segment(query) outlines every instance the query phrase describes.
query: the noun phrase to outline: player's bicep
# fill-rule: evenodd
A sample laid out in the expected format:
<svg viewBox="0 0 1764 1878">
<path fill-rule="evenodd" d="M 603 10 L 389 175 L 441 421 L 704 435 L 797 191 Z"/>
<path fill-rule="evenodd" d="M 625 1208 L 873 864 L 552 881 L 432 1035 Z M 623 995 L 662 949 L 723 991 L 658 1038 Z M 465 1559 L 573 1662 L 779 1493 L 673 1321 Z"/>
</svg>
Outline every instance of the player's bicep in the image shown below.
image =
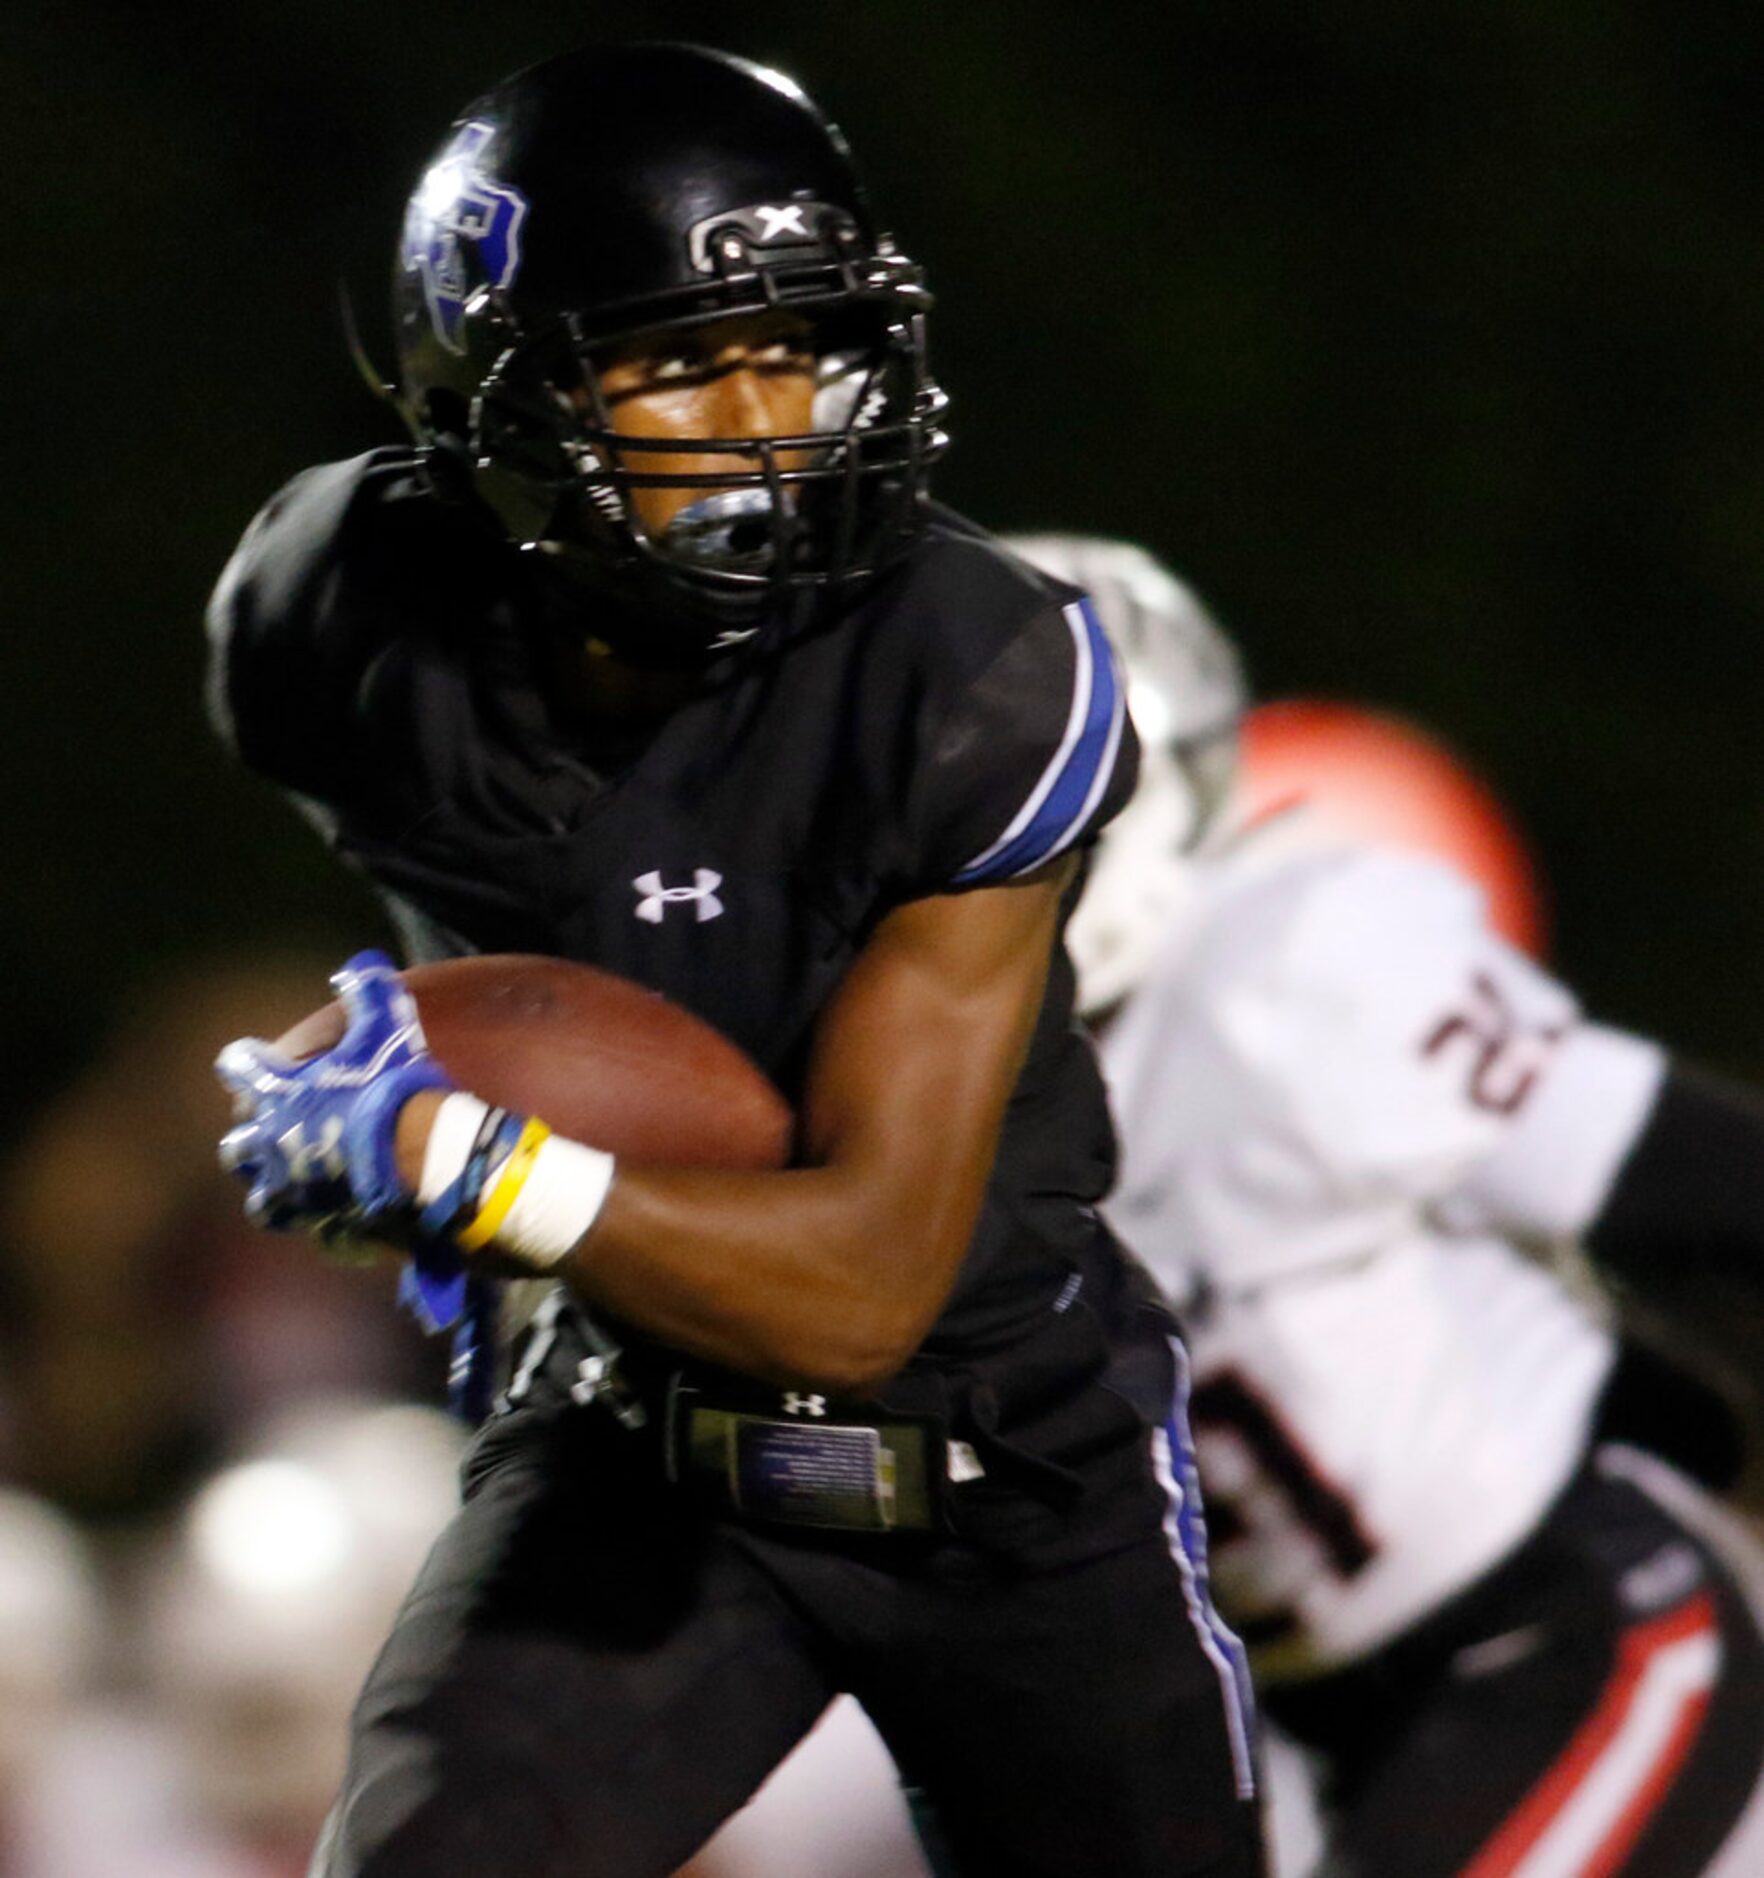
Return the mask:
<svg viewBox="0 0 1764 1878">
<path fill-rule="evenodd" d="M 842 1393 L 866 1393 L 897 1372 L 919 1346 L 951 1293 L 979 1213 L 1004 1111 L 1034 1031 L 1065 884 L 1058 876 L 1007 888 L 907 902 L 884 919 L 821 1014 L 799 1108 L 799 1164 L 781 1172 L 621 1169 L 593 1228 L 578 1248 L 572 1279 L 585 1296 L 670 1343 L 746 1372 Z"/>
<path fill-rule="evenodd" d="M 888 916 L 855 962 L 819 1025 L 803 1106 L 803 1144 L 810 1163 L 858 1169 L 884 1206 L 937 1215 L 964 1243 L 992 1161 L 1000 1122 L 1039 1014 L 1064 891 L 1075 863 L 1067 858 L 1022 883 L 909 902 Z"/>
</svg>

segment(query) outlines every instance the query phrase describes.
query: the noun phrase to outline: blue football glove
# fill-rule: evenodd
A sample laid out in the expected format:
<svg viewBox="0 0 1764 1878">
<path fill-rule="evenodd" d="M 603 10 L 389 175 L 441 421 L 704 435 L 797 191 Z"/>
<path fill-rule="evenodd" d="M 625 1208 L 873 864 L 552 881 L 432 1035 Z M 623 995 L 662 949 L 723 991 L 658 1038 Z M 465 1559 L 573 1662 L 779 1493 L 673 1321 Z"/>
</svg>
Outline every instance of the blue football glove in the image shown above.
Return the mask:
<svg viewBox="0 0 1764 1878">
<path fill-rule="evenodd" d="M 414 1197 L 398 1173 L 393 1146 L 397 1117 L 405 1102 L 422 1089 L 451 1090 L 453 1085 L 428 1051 L 414 1002 L 385 953 L 370 949 L 354 955 L 330 981 L 344 1008 L 346 1031 L 334 1048 L 295 1064 L 258 1038 L 239 1039 L 222 1050 L 214 1069 L 233 1096 L 240 1123 L 220 1141 L 220 1162 L 247 1185 L 246 1215 L 257 1223 L 278 1229 L 302 1226 L 325 1232 L 373 1232 L 376 1227 L 410 1213 Z"/>
</svg>

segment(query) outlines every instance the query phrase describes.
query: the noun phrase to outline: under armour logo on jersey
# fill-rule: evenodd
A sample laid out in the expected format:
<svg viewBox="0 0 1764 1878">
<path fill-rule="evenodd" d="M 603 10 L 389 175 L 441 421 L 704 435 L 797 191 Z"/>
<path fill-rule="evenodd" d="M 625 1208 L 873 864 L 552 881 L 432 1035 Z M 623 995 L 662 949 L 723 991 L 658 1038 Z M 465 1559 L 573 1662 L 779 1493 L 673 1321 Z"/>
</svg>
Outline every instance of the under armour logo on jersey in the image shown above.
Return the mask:
<svg viewBox="0 0 1764 1878">
<path fill-rule="evenodd" d="M 793 1416 L 806 1416 L 814 1418 L 824 1418 L 827 1412 L 827 1398 L 820 1394 L 803 1394 L 793 1391 L 784 1392 L 782 1401 L 785 1412 Z"/>
<path fill-rule="evenodd" d="M 711 869 L 699 868 L 694 871 L 694 885 L 667 887 L 660 872 L 653 870 L 635 878 L 632 884 L 641 897 L 635 911 L 636 917 L 649 923 L 662 924 L 668 905 L 692 904 L 696 922 L 702 923 L 717 918 L 725 909 L 715 890 L 722 884 L 723 875 Z"/>
</svg>

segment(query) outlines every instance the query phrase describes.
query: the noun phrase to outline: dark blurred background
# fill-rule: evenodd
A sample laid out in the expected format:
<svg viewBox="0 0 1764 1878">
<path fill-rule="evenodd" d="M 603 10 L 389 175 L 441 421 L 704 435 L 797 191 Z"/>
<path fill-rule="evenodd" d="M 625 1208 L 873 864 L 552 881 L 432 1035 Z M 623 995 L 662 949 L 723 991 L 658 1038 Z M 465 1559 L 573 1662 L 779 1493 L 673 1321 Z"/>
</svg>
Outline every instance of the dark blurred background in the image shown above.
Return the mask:
<svg viewBox="0 0 1764 1878">
<path fill-rule="evenodd" d="M 1764 775 L 1758 623 L 1764 616 L 1764 12 L 1735 0 L 1337 0 L 1327 7 L 1240 0 L 1152 8 L 906 4 L 584 4 L 237 0 L 180 17 L 133 5 L 12 10 L 0 38 L 6 81 L 8 267 L 0 832 L 11 884 L 0 934 L 0 1120 L 15 1127 L 126 1015 L 142 984 L 189 956 L 299 940 L 339 954 L 380 923 L 293 817 L 222 759 L 200 712 L 200 614 L 206 591 L 254 506 L 295 469 L 396 435 L 348 364 L 337 315 L 338 281 L 351 283 L 370 350 L 388 355 L 384 284 L 403 196 L 454 110 L 500 73 L 587 36 L 692 36 L 782 64 L 843 122 L 890 222 L 940 291 L 933 342 L 956 422 L 941 493 L 988 524 L 1124 531 L 1169 556 L 1240 631 L 1263 689 L 1335 691 L 1405 708 L 1453 736 L 1504 792 L 1543 853 L 1554 888 L 1556 962 L 1596 1009 L 1732 1069 L 1764 1074 Z"/>
<path fill-rule="evenodd" d="M 127 5 L 12 11 L 0 37 L 5 69 L 8 251 L 1 833 L 10 886 L 0 934 L 0 1130 L 14 1137 L 176 978 L 275 949 L 330 960 L 383 931 L 377 911 L 280 802 L 230 766 L 204 724 L 200 619 L 206 592 L 253 508 L 293 471 L 397 436 L 347 359 L 337 301 L 348 282 L 370 352 L 389 357 L 385 286 L 402 199 L 454 111 L 499 74 L 585 37 L 693 36 L 775 62 L 802 77 L 851 135 L 880 209 L 938 288 L 933 347 L 955 414 L 941 494 L 990 525 L 1119 531 L 1168 556 L 1240 633 L 1262 690 L 1338 692 L 1409 711 L 1453 739 L 1503 793 L 1541 853 L 1553 890 L 1555 963 L 1598 1012 L 1727 1069 L 1764 1076 L 1764 775 L 1758 623 L 1764 616 L 1764 14 L 1735 0 L 1431 0 L 1425 8 L 1223 0 L 1161 8 L 866 4 L 599 4 L 240 0 L 186 16 Z"/>
</svg>

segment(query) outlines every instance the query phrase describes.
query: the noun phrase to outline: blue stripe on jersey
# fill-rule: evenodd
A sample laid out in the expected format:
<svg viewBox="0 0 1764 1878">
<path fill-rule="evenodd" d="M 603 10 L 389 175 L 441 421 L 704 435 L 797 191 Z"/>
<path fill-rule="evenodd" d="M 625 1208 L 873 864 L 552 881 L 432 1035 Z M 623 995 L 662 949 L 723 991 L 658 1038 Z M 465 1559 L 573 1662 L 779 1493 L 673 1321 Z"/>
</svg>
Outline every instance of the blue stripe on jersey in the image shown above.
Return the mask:
<svg viewBox="0 0 1764 1878">
<path fill-rule="evenodd" d="M 1246 1652 L 1241 1642 L 1214 1608 L 1209 1581 L 1207 1544 L 1198 1471 L 1187 1415 L 1191 1373 L 1187 1352 L 1178 1339 L 1169 1340 L 1175 1368 L 1175 1385 L 1169 1418 L 1154 1434 L 1154 1455 L 1168 1504 L 1164 1530 L 1182 1579 L 1190 1616 L 1204 1651 L 1219 1677 L 1239 1797 L 1252 1798 L 1256 1785 L 1253 1750 L 1255 1707 Z"/>
<path fill-rule="evenodd" d="M 1060 746 L 1004 834 L 957 873 L 955 884 L 967 885 L 1029 873 L 1060 853 L 1080 835 L 1110 779 L 1123 728 L 1124 700 L 1110 645 L 1087 597 L 1062 609 L 1074 639 L 1075 669 L 1072 708 Z"/>
</svg>

